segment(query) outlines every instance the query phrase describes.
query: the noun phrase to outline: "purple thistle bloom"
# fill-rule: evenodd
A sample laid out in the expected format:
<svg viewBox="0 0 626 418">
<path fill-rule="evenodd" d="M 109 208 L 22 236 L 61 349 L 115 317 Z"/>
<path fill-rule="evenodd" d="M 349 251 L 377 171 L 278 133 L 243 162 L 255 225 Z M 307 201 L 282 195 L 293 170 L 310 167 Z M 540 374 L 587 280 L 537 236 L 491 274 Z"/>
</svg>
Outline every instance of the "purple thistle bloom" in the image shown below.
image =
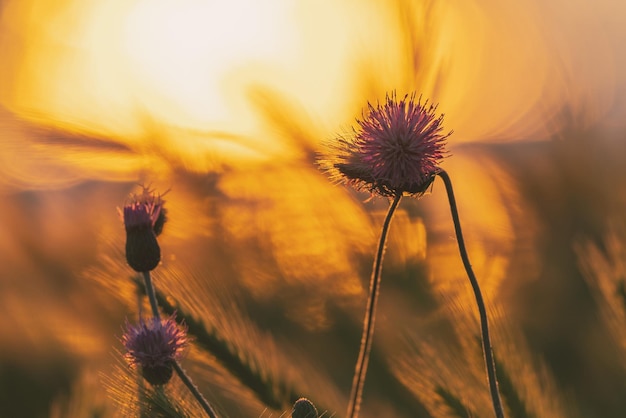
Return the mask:
<svg viewBox="0 0 626 418">
<path fill-rule="evenodd" d="M 376 194 L 392 197 L 399 193 L 420 196 L 428 189 L 439 169 L 438 165 L 445 156 L 445 141 L 452 132 L 446 134 L 442 133 L 443 115 L 436 117 L 436 106 L 421 102 L 421 97 L 415 102 L 415 95 L 405 95 L 402 100 L 397 100 L 395 93 L 386 96 L 386 103 L 374 106 L 368 102 L 368 111 L 361 119 L 357 119 L 358 126 L 353 129 L 353 135 L 339 138 L 338 143 L 332 145 L 333 153 L 329 161 L 322 164 L 332 176 L 349 184 L 360 190 L 364 189 Z"/>
<path fill-rule="evenodd" d="M 123 213 L 123 218 L 126 229 L 141 228 L 149 227 L 153 229 L 160 228 L 155 234 L 159 235 L 162 229 L 162 225 L 165 221 L 165 216 L 164 201 L 160 195 L 157 195 L 144 186 L 142 193 L 137 195 L 133 195 L 132 202 L 124 206 Z"/>
<path fill-rule="evenodd" d="M 160 248 L 156 238 L 162 231 L 166 218 L 166 211 L 164 207 L 164 202 L 160 196 L 153 193 L 145 187 L 140 195 L 134 195 L 132 202 L 124 206 L 122 213 L 127 236 L 126 245 L 126 256 L 128 264 L 137 272 L 145 272 L 153 270 L 157 266 L 160 261 Z"/>
<path fill-rule="evenodd" d="M 139 366 L 145 379 L 152 385 L 163 385 L 169 381 L 173 373 L 173 362 L 180 358 L 188 344 L 186 328 L 180 327 L 172 316 L 166 319 L 152 318 L 146 321 L 142 320 L 136 325 L 126 324 L 126 331 L 121 339 L 126 351 L 125 357 L 131 366 Z"/>
</svg>

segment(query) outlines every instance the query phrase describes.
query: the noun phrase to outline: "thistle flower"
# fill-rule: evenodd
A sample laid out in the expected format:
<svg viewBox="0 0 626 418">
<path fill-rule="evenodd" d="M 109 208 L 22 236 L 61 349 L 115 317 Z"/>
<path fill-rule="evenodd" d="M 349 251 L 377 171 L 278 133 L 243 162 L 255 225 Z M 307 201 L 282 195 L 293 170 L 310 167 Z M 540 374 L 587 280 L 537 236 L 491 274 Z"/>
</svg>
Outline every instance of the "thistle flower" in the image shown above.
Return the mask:
<svg viewBox="0 0 626 418">
<path fill-rule="evenodd" d="M 159 245 L 157 241 L 157 236 L 162 232 L 164 224 L 166 220 L 166 212 L 162 198 L 144 187 L 141 194 L 133 196 L 132 202 L 124 206 L 122 213 L 124 223 L 126 231 L 126 256 L 128 264 L 137 272 L 145 272 L 153 270 L 158 264 L 161 258 Z"/>
<path fill-rule="evenodd" d="M 126 350 L 125 357 L 132 367 L 139 366 L 143 376 L 151 385 L 163 385 L 169 381 L 173 373 L 173 363 L 181 357 L 188 344 L 186 329 L 178 325 L 173 316 L 166 319 L 151 318 L 146 321 L 142 320 L 136 325 L 126 324 L 126 330 L 122 338 L 122 342 Z"/>
<path fill-rule="evenodd" d="M 438 165 L 445 156 L 445 140 L 452 132 L 446 134 L 442 133 L 443 115 L 436 117 L 436 106 L 421 102 L 421 97 L 415 102 L 415 95 L 405 95 L 402 100 L 397 100 L 395 93 L 386 96 L 385 104 L 372 105 L 368 102 L 368 111 L 357 122 L 357 127 L 353 128 L 353 134 L 347 137 L 343 136 L 332 147 L 332 156 L 322 164 L 332 176 L 349 184 L 360 190 L 367 190 L 374 194 L 391 197 L 400 194 L 419 196 L 423 194 L 432 183 L 439 169 Z"/>
</svg>

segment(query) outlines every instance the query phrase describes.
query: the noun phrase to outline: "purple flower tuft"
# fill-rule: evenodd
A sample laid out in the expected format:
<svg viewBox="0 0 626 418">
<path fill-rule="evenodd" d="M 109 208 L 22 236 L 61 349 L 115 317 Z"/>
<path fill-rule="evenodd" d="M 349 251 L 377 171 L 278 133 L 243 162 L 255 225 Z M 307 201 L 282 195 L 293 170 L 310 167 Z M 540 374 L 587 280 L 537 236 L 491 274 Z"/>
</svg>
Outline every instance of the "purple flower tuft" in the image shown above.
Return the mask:
<svg viewBox="0 0 626 418">
<path fill-rule="evenodd" d="M 125 357 L 131 366 L 139 366 L 145 379 L 152 385 L 163 385 L 169 381 L 173 372 L 173 362 L 180 358 L 188 344 L 186 329 L 178 325 L 173 316 L 166 319 L 151 318 L 146 321 L 142 320 L 136 325 L 132 325 L 127 322 L 126 329 L 122 339 L 126 352 Z"/>
<path fill-rule="evenodd" d="M 164 223 L 165 210 L 163 206 L 165 202 L 160 195 L 157 195 L 144 186 L 142 193 L 137 195 L 133 195 L 132 202 L 124 206 L 123 213 L 123 221 L 127 230 L 131 230 L 137 228 L 141 229 L 146 228 L 154 229 L 159 222 Z M 161 232 L 159 230 L 156 235 Z"/>
<path fill-rule="evenodd" d="M 395 93 L 386 96 L 385 103 L 374 106 L 368 102 L 368 110 L 361 119 L 357 119 L 357 126 L 349 137 L 340 137 L 337 143 L 332 146 L 332 154 L 327 161 L 322 164 L 333 177 L 342 180 L 360 190 L 365 189 L 372 193 L 391 197 L 399 193 L 420 196 L 428 189 L 439 169 L 438 165 L 445 156 L 445 141 L 452 132 L 443 134 L 443 115 L 436 116 L 436 106 L 421 102 L 421 97 L 415 102 L 415 95 L 405 95 L 402 100 L 397 100 Z"/>
</svg>

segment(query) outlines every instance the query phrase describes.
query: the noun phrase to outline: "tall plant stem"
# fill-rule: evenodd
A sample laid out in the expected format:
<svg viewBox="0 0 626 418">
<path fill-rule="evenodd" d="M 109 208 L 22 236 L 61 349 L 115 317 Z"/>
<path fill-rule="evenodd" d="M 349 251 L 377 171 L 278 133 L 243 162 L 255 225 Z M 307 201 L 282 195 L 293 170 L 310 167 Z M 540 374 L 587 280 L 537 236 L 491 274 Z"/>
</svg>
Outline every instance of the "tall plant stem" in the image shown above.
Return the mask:
<svg viewBox="0 0 626 418">
<path fill-rule="evenodd" d="M 155 291 L 151 278 L 150 271 L 147 271 L 142 273 L 144 280 L 147 295 L 151 306 L 152 312 L 154 318 L 160 319 L 160 316 Z"/>
<path fill-rule="evenodd" d="M 497 418 L 504 418 L 504 411 L 499 393 L 496 373 L 496 369 L 489 331 L 487 313 L 485 305 L 479 285 L 472 269 L 466 249 L 462 233 L 456 201 L 454 194 L 451 180 L 446 171 L 440 170 L 438 174 L 444 182 L 447 193 L 457 239 L 460 255 L 472 287 L 480 315 L 481 333 L 484 356 L 490 390 L 494 411 Z"/>
<path fill-rule="evenodd" d="M 206 399 L 195 385 L 191 379 L 184 370 L 178 361 L 175 361 L 173 365 L 175 370 L 182 381 L 193 395 L 204 410 L 210 418 L 217 418 L 217 414 Z"/>
<path fill-rule="evenodd" d="M 402 193 L 397 193 L 390 205 L 383 224 L 377 250 L 374 261 L 370 283 L 369 294 L 364 321 L 360 350 L 355 369 L 347 415 L 348 418 L 358 418 L 365 379 L 367 371 L 374 330 L 376 309 L 379 293 L 381 278 L 382 264 L 387 236 L 391 220 L 396 209 L 402 197 Z"/>
<path fill-rule="evenodd" d="M 217 418 L 217 415 L 206 399 L 200 392 L 191 379 L 183 369 L 178 361 L 174 361 L 173 364 L 174 369 L 177 373 L 181 380 L 187 387 L 210 418 Z M 151 307 L 154 318 L 160 319 L 155 289 L 152 283 L 150 272 L 147 271 L 142 273 L 144 280 L 146 291 Z"/>
</svg>

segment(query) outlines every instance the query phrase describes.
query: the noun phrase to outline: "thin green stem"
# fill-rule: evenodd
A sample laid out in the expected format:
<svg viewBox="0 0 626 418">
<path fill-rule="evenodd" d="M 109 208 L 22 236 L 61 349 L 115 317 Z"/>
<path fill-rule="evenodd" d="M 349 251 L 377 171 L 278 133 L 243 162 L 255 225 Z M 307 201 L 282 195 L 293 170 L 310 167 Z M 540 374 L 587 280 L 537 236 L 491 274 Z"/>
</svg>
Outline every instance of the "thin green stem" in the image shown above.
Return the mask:
<svg viewBox="0 0 626 418">
<path fill-rule="evenodd" d="M 145 386 L 144 380 L 141 375 L 137 375 L 137 380 L 139 412 L 139 417 L 143 418 L 147 417 L 146 406 Z M 137 297 L 138 315 L 138 322 L 142 322 L 142 303 L 143 295 L 141 291 L 137 285 L 137 289 L 136 293 Z"/>
<path fill-rule="evenodd" d="M 175 370 L 182 381 L 187 387 L 210 418 L 217 418 L 217 414 L 210 405 L 208 401 L 204 397 L 181 366 L 179 362 L 177 360 L 172 364 Z"/>
<path fill-rule="evenodd" d="M 489 331 L 487 313 L 485 305 L 479 285 L 470 263 L 463 238 L 459 216 L 451 180 L 446 171 L 442 170 L 437 173 L 445 184 L 457 239 L 460 254 L 466 271 L 472 287 L 478 308 L 480 317 L 482 343 L 491 396 L 495 414 L 497 418 L 504 418 L 504 411 L 498 389 L 498 385 L 496 373 L 496 369 Z"/>
<path fill-rule="evenodd" d="M 215 412 L 196 386 L 194 384 L 191 379 L 182 368 L 178 361 L 174 361 L 172 365 L 180 378 L 187 387 L 210 418 L 218 418 Z M 155 318 L 160 319 L 160 317 L 156 295 L 155 289 L 152 283 L 150 272 L 148 271 L 142 273 L 144 278 L 146 293 L 149 299 L 154 319 Z"/>
<path fill-rule="evenodd" d="M 159 310 L 154 288 L 151 278 L 150 271 L 142 272 L 143 275 L 146 289 L 146 293 L 149 299 L 152 311 L 153 317 L 160 319 Z"/>
<path fill-rule="evenodd" d="M 377 303 L 379 294 L 381 278 L 382 264 L 387 236 L 391 220 L 396 209 L 402 197 L 402 193 L 397 193 L 390 205 L 382 227 L 378 248 L 374 261 L 366 310 L 363 326 L 363 330 L 359 355 L 357 361 L 352 385 L 350 401 L 348 407 L 347 418 L 357 418 L 359 413 L 363 389 L 368 366 L 374 330 Z"/>
</svg>

